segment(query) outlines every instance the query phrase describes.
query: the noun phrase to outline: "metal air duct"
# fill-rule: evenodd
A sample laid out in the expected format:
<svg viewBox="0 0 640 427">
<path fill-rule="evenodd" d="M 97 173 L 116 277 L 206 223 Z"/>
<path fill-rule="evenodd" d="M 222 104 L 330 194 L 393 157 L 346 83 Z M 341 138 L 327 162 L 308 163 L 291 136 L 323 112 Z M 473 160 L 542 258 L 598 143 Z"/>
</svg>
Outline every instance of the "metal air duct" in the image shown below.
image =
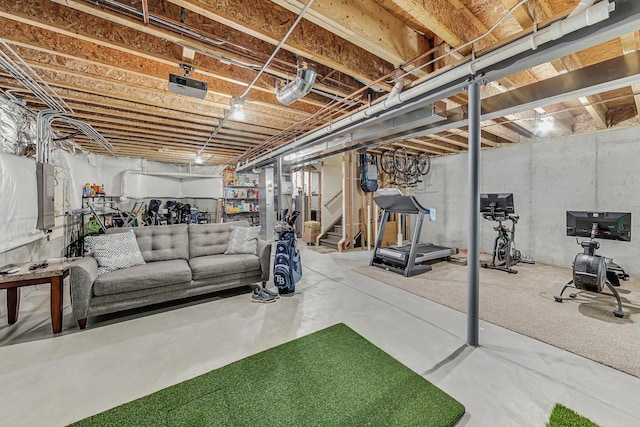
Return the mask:
<svg viewBox="0 0 640 427">
<path fill-rule="evenodd" d="M 299 61 L 297 73 L 295 80 L 285 85 L 278 87 L 276 91 L 276 97 L 279 102 L 284 105 L 289 105 L 308 94 L 311 90 L 317 74 L 315 66 L 304 61 Z"/>
</svg>

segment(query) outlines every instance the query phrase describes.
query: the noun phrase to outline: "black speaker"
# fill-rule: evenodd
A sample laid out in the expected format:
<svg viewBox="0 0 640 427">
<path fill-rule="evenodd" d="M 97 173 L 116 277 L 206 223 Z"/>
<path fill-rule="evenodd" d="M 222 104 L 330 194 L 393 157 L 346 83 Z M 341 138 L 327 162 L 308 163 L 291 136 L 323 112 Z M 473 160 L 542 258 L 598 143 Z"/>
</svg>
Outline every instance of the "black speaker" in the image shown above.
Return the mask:
<svg viewBox="0 0 640 427">
<path fill-rule="evenodd" d="M 590 255 L 582 253 L 576 255 L 573 266 L 573 274 L 574 284 L 576 288 L 593 292 L 601 292 L 605 283 L 607 270 L 606 265 L 605 258 L 597 255 Z"/>
</svg>

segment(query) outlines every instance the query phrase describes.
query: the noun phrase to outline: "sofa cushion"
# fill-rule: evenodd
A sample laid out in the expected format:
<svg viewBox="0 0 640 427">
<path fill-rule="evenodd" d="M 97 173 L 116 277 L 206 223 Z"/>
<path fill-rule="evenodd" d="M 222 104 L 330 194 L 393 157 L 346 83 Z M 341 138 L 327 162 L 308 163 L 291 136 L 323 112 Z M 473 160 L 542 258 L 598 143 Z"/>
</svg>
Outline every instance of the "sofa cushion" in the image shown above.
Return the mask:
<svg viewBox="0 0 640 427">
<path fill-rule="evenodd" d="M 225 254 L 229 255 L 234 254 L 256 254 L 257 250 L 257 242 L 260 232 L 260 227 L 242 227 L 232 226 L 230 234 L 229 241 Z"/>
<path fill-rule="evenodd" d="M 85 240 L 91 249 L 98 264 L 98 275 L 102 275 L 106 273 L 134 266 L 146 264 L 140 250 L 133 230 L 128 231 L 123 233 L 105 235 L 85 236 Z"/>
<path fill-rule="evenodd" d="M 177 260 L 151 262 L 144 265 L 136 266 L 103 274 L 96 279 L 93 286 L 93 294 L 97 296 L 101 296 L 134 291 L 190 282 L 192 277 L 191 270 L 187 261 L 179 259 Z"/>
<path fill-rule="evenodd" d="M 260 260 L 256 255 L 242 254 L 237 255 L 215 255 L 192 258 L 188 261 L 192 271 L 193 280 L 199 280 L 236 273 L 241 273 L 253 271 L 260 271 Z"/>
<path fill-rule="evenodd" d="M 191 258 L 220 254 L 224 254 L 227 249 L 231 228 L 233 226 L 249 226 L 248 221 L 237 221 L 239 222 L 227 223 L 197 224 L 189 224 L 189 252 Z"/>
<path fill-rule="evenodd" d="M 146 262 L 151 262 L 168 260 L 183 259 L 185 260 L 189 258 L 189 237 L 187 224 L 178 224 L 174 225 L 168 225 L 137 227 L 133 228 L 140 249 L 143 257 Z M 119 233 L 128 229 L 116 228 L 110 228 L 106 230 L 108 234 Z"/>
</svg>

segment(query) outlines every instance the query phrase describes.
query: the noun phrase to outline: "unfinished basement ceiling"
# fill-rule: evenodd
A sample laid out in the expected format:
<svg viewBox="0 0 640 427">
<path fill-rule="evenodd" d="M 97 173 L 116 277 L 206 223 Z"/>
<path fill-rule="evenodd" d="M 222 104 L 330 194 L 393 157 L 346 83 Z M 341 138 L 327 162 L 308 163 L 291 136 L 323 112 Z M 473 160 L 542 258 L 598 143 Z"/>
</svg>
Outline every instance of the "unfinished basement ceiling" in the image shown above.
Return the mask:
<svg viewBox="0 0 640 427">
<path fill-rule="evenodd" d="M 350 113 L 366 108 L 391 91 L 401 70 L 414 71 L 403 80 L 404 91 L 472 54 L 471 46 L 440 59 L 443 54 L 487 34 L 471 45 L 476 56 L 525 33 L 568 15 L 579 4 L 579 0 L 365 0 L 351 1 L 315 0 L 262 75 L 247 92 L 248 87 L 308 3 L 291 0 L 49 0 L 0 0 L 0 36 L 48 83 L 73 110 L 75 119 L 87 122 L 111 142 L 115 154 L 179 164 L 193 162 L 198 151 L 210 165 L 246 162 Z M 622 87 L 601 85 L 598 93 L 566 100 L 549 97 L 549 104 L 514 113 L 501 109 L 503 115 L 482 122 L 482 147 L 498 147 L 542 137 L 590 132 L 614 126 L 639 125 L 640 78 Z M 530 88 L 539 88 L 566 74 L 583 79 L 589 68 L 626 55 L 636 63 L 640 46 L 640 32 L 635 31 L 558 59 L 507 76 L 482 87 L 482 98 L 498 102 L 501 94 L 520 96 Z M 466 121 L 454 119 L 455 128 L 435 128 L 435 133 L 392 140 L 381 140 L 384 146 L 403 146 L 413 152 L 422 151 L 437 155 L 467 151 Z M 315 64 L 317 75 L 310 93 L 287 106 L 277 101 L 276 88 L 295 80 L 299 61 Z M 183 74 L 180 63 L 194 66 L 191 77 L 208 83 L 208 92 L 204 100 L 168 92 L 169 73 Z M 0 72 L 0 87 L 27 101 L 28 106 L 37 111 L 45 107 L 16 80 Z M 463 116 L 467 99 L 463 91 L 444 99 L 448 116 Z M 90 139 L 78 134 L 71 138 L 89 152 L 111 155 Z M 234 100 L 245 93 L 243 120 L 228 114 Z M 554 126 L 543 135 L 538 125 L 547 116 Z M 63 134 L 78 133 L 61 122 L 53 125 Z M 515 6 L 515 10 L 489 33 L 490 29 Z"/>
</svg>

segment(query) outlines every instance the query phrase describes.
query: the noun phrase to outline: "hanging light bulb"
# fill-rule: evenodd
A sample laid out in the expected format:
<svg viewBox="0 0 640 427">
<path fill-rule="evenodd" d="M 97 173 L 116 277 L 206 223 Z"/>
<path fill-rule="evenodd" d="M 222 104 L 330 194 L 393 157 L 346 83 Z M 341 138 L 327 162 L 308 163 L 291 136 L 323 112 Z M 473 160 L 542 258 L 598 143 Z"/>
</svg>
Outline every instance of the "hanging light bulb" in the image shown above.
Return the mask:
<svg viewBox="0 0 640 427">
<path fill-rule="evenodd" d="M 243 110 L 244 108 L 244 99 L 242 98 L 234 98 L 232 102 L 231 111 L 230 117 L 236 120 L 241 120 L 245 118 L 245 114 Z"/>
<path fill-rule="evenodd" d="M 553 128 L 553 123 L 550 117 L 545 117 L 541 118 L 538 124 L 538 130 L 539 132 L 544 133 L 551 131 Z"/>
<path fill-rule="evenodd" d="M 236 110 L 244 108 L 244 99 L 242 98 L 234 98 L 232 104 L 232 108 Z"/>
<path fill-rule="evenodd" d="M 203 162 L 202 156 L 198 153 L 196 153 L 195 162 L 197 164 L 202 164 Z"/>
</svg>

